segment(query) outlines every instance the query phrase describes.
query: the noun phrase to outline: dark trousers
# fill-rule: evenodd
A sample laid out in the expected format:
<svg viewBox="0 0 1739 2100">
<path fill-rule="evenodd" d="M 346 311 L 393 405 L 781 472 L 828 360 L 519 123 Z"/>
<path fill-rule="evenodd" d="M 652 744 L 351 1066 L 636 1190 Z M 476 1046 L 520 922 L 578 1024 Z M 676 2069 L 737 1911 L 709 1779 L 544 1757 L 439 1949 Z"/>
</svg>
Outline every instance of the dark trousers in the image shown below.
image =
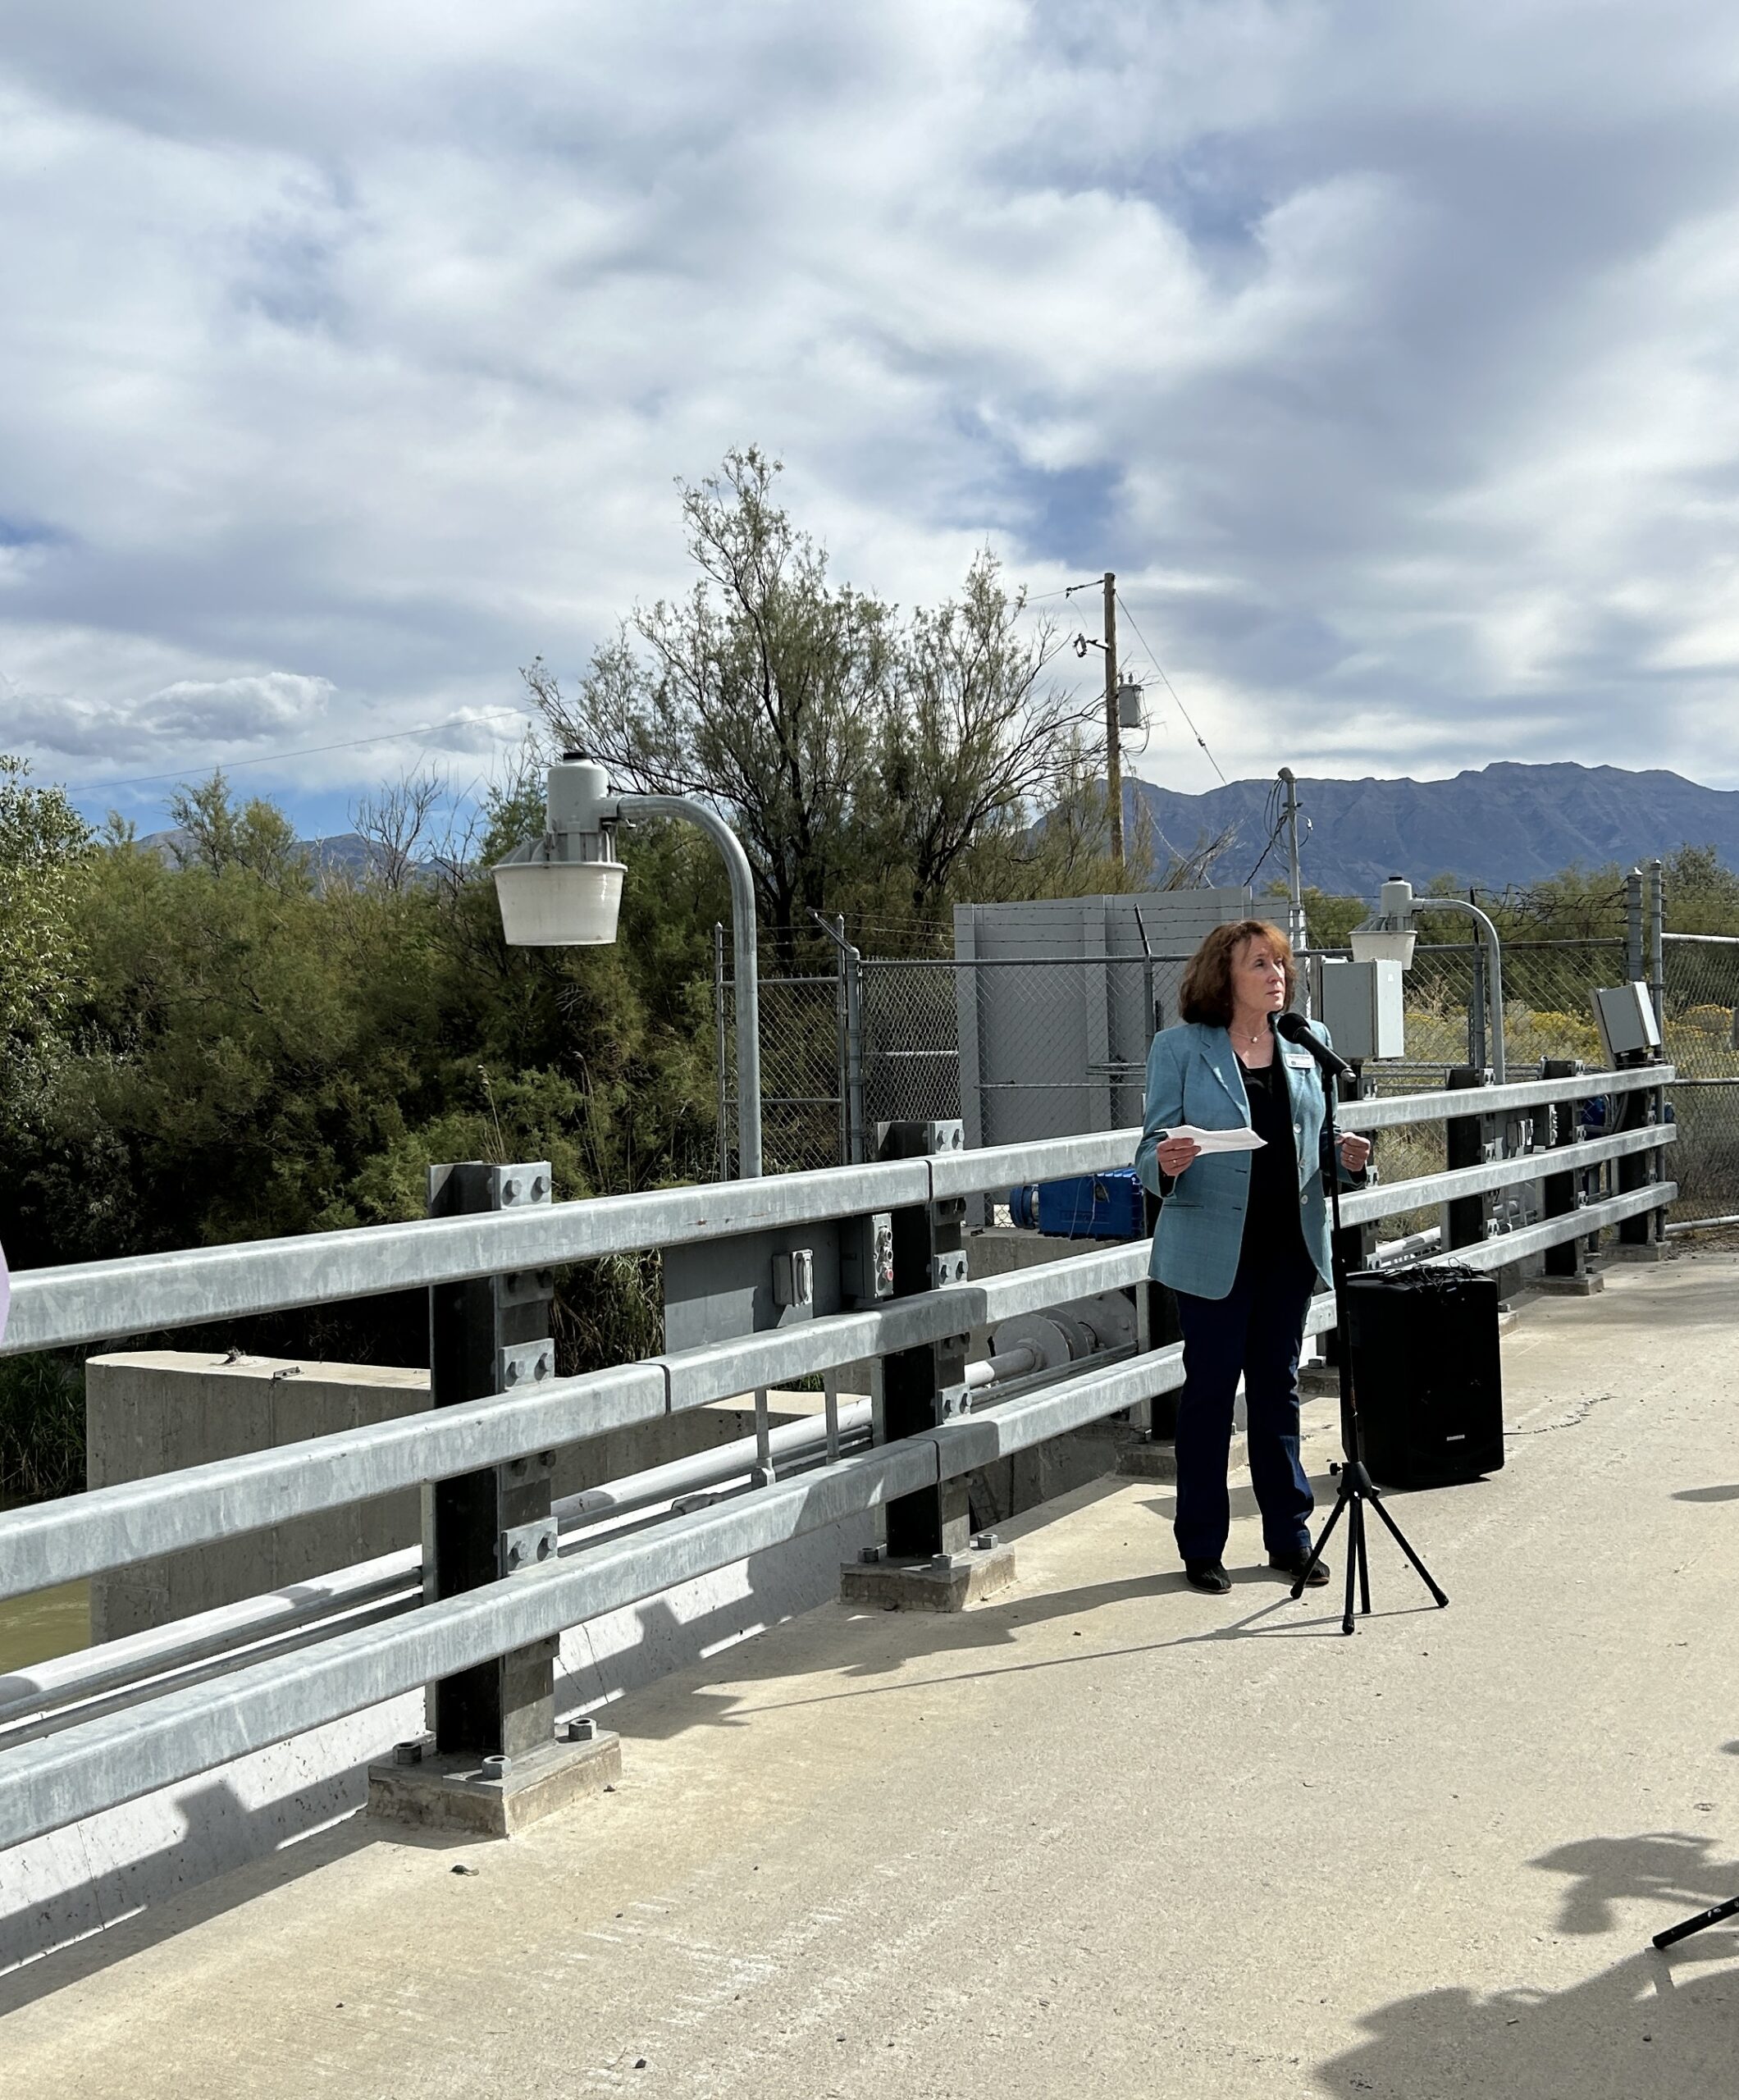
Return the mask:
<svg viewBox="0 0 1739 2100">
<path fill-rule="evenodd" d="M 1248 1460 L 1267 1553 L 1289 1556 L 1308 1550 L 1313 1495 L 1300 1461 L 1297 1372 L 1305 1312 L 1317 1281 L 1314 1268 L 1301 1246 L 1279 1254 L 1244 1251 L 1230 1294 L 1221 1300 L 1175 1293 L 1183 1336 L 1186 1381 L 1180 1399 L 1175 1436 L 1177 1491 L 1174 1532 L 1180 1556 L 1187 1561 L 1217 1561 L 1224 1554 L 1230 1524 L 1227 1472 L 1236 1385 L 1241 1372 L 1245 1383 Z"/>
</svg>

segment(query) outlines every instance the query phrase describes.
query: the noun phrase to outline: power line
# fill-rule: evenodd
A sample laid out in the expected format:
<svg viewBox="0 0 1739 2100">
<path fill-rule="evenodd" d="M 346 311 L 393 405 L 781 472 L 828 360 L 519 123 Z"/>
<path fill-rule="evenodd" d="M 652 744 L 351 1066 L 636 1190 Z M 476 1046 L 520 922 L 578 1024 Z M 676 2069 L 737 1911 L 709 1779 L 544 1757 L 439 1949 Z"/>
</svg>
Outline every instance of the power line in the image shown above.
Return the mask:
<svg viewBox="0 0 1739 2100">
<path fill-rule="evenodd" d="M 434 735 L 445 729 L 468 725 L 490 716 L 504 714 L 521 715 L 519 709 L 500 706 L 481 710 L 478 714 L 455 718 L 434 724 L 386 731 L 375 735 L 319 746 L 304 747 L 222 761 L 217 769 L 230 772 L 244 767 L 363 747 L 381 742 Z M 118 788 L 185 779 L 190 769 L 185 767 L 162 774 L 101 782 L 62 790 L 69 796 L 94 794 Z"/>
<path fill-rule="evenodd" d="M 1096 578 L 1087 582 L 1078 583 L 1046 592 L 1028 594 L 1024 602 L 1029 605 L 1058 597 L 1068 597 L 1080 591 L 1100 587 L 1101 578 Z"/>
<path fill-rule="evenodd" d="M 1128 614 L 1130 626 L 1148 656 L 1194 739 L 1203 751 L 1223 784 L 1229 784 L 1226 775 L 1189 715 L 1175 687 L 1131 614 Z M 1120 604 L 1125 604 L 1119 592 Z"/>
</svg>

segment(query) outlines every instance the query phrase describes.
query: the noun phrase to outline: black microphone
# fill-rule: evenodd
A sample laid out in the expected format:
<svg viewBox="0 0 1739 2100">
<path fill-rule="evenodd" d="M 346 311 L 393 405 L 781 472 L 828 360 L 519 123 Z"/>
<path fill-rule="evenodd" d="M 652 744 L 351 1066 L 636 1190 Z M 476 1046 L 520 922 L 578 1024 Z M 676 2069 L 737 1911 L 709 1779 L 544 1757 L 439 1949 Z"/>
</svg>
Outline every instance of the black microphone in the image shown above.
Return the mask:
<svg viewBox="0 0 1739 2100">
<path fill-rule="evenodd" d="M 1323 1072 L 1335 1079 L 1351 1072 L 1353 1067 L 1330 1048 L 1311 1029 L 1303 1016 L 1295 1011 L 1289 1010 L 1271 1014 L 1269 1017 L 1275 1034 L 1307 1050 Z"/>
</svg>

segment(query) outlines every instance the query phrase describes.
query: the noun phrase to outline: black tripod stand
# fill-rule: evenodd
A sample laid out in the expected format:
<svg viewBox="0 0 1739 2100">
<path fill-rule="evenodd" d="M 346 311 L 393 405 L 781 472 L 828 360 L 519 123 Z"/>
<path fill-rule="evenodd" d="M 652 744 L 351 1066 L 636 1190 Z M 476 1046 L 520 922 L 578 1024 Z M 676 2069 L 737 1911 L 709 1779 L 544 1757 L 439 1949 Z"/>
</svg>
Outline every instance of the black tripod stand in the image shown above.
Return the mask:
<svg viewBox="0 0 1739 2100">
<path fill-rule="evenodd" d="M 1691 1935 L 1739 1914 L 1739 1896 L 1736 1896 L 1654 1936 L 1651 1944 L 1656 1948 L 1663 1950 Z"/>
<path fill-rule="evenodd" d="M 1287 1012 L 1271 1016 L 1275 1034 L 1308 1050 L 1318 1065 L 1325 1100 L 1322 1172 L 1329 1190 L 1332 1219 L 1331 1279 L 1336 1311 L 1336 1354 L 1340 1381 L 1344 1462 L 1331 1469 L 1340 1481 L 1335 1504 L 1290 1593 L 1299 1599 L 1344 1513 L 1347 1518 L 1347 1564 L 1342 1633 L 1353 1633 L 1355 1581 L 1362 1615 L 1370 1615 L 1371 1605 L 1365 1514 L 1367 1504 L 1373 1509 L 1441 1608 L 1449 1601 L 1386 1509 L 1362 1460 L 1356 1394 L 1353 1381 L 1345 1299 L 1345 1267 L 1341 1228 L 1338 1145 L 1335 1112 L 1337 1080 L 1352 1069 L 1316 1036 L 1299 1014 Z"/>
</svg>

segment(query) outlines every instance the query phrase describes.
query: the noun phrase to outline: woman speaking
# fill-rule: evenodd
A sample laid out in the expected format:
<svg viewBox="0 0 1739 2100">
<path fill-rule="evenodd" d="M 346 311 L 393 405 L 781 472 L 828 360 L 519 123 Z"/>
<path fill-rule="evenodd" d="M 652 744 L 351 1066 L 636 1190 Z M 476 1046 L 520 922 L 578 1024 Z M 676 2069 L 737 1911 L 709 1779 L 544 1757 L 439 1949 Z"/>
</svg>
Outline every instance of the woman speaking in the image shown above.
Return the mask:
<svg viewBox="0 0 1739 2100">
<path fill-rule="evenodd" d="M 1230 1524 L 1226 1476 L 1236 1384 L 1244 1377 L 1249 1463 L 1269 1564 L 1296 1580 L 1308 1557 L 1313 1496 L 1300 1460 L 1297 1370 L 1305 1314 L 1317 1281 L 1330 1276 L 1329 1229 L 1320 1157 L 1325 1121 L 1318 1071 L 1307 1052 L 1276 1036 L 1271 1018 L 1291 1005 L 1297 975 L 1289 942 L 1273 924 L 1248 920 L 1215 928 L 1188 963 L 1180 988 L 1181 1022 L 1156 1034 L 1148 1059 L 1144 1127 L 1134 1162 L 1143 1183 L 1162 1200 L 1149 1273 L 1175 1292 L 1183 1332 L 1185 1376 L 1176 1424 L 1176 1542 L 1190 1584 L 1214 1594 L 1230 1590 L 1222 1559 Z M 1248 1127 L 1262 1143 L 1252 1150 L 1203 1153 L 1193 1139 L 1170 1134 L 1183 1124 L 1206 1130 Z M 1357 1177 L 1370 1155 L 1369 1140 L 1349 1133 L 1339 1139 L 1342 1177 Z M 1310 1577 L 1312 1587 L 1330 1579 L 1320 1561 Z"/>
</svg>

